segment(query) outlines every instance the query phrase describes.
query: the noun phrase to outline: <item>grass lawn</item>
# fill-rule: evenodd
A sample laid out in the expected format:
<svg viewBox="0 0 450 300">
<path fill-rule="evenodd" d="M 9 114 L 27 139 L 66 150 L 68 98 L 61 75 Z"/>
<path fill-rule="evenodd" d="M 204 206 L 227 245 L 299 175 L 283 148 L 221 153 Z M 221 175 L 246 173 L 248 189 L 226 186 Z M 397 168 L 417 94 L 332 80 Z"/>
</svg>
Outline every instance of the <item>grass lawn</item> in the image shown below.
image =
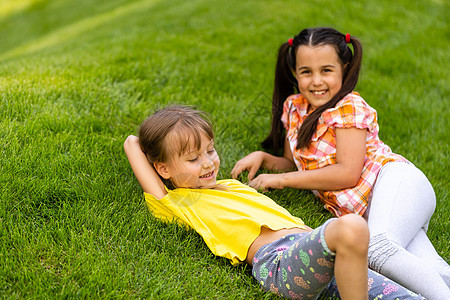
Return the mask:
<svg viewBox="0 0 450 300">
<path fill-rule="evenodd" d="M 127 135 L 135 133 L 140 122 L 156 109 L 169 103 L 190 104 L 208 112 L 215 122 L 217 147 L 222 159 L 220 178 L 227 178 L 235 162 L 244 155 L 260 148 L 259 143 L 268 133 L 275 58 L 277 47 L 305 27 L 331 26 L 360 38 L 364 47 L 363 69 L 357 90 L 378 111 L 382 140 L 417 165 L 428 176 L 435 189 L 438 205 L 429 226 L 429 235 L 439 254 L 450 261 L 449 184 L 449 84 L 449 2 L 440 0 L 358 1 L 330 0 L 305 1 L 291 0 L 268 1 L 148 0 L 1 0 L 0 8 L 0 298 L 23 299 L 73 298 L 134 298 L 165 299 L 200 298 L 272 299 L 277 297 L 262 292 L 246 266 L 232 267 L 225 259 L 214 257 L 196 233 L 157 220 L 147 211 L 141 191 L 121 147 Z M 268 193 L 279 203 L 313 227 L 331 217 L 309 191 L 288 190 Z"/>
</svg>

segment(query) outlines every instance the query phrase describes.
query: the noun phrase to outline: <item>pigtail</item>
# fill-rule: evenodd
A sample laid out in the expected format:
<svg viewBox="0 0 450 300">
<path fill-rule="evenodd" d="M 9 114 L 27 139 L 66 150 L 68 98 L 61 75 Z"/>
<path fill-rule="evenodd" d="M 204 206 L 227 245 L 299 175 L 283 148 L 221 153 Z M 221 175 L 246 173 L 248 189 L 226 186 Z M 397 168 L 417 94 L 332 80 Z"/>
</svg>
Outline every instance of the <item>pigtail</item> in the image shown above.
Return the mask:
<svg viewBox="0 0 450 300">
<path fill-rule="evenodd" d="M 283 112 L 283 104 L 287 97 L 293 94 L 297 91 L 297 81 L 292 72 L 293 66 L 291 51 L 295 50 L 290 46 L 288 42 L 284 42 L 279 48 L 276 66 L 274 84 L 274 89 L 272 99 L 272 115 L 271 130 L 268 136 L 261 144 L 265 149 L 273 149 L 275 153 L 284 147 L 284 127 L 281 121 L 281 117 Z"/>
<path fill-rule="evenodd" d="M 351 37 L 350 42 L 353 48 L 353 56 L 349 63 L 349 65 L 345 68 L 343 85 L 342 88 L 348 90 L 350 90 L 347 94 L 353 91 L 357 84 L 359 78 L 359 74 L 362 61 L 362 46 L 360 42 L 357 38 Z"/>
</svg>

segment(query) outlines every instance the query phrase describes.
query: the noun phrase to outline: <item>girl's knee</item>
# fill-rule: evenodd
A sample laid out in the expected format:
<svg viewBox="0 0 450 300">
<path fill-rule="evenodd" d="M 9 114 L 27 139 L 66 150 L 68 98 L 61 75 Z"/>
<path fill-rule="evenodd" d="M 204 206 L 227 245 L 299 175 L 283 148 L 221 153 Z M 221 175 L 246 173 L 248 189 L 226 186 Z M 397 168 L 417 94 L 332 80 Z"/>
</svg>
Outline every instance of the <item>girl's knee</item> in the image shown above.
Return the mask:
<svg viewBox="0 0 450 300">
<path fill-rule="evenodd" d="M 328 240 L 326 235 L 327 243 L 331 244 L 331 247 L 338 248 L 351 248 L 358 252 L 367 253 L 369 242 L 369 230 L 366 221 L 361 216 L 354 214 L 349 214 L 344 216 L 343 216 L 328 225 L 330 229 L 324 233 L 327 234 L 328 232 Z"/>
<path fill-rule="evenodd" d="M 361 240 L 365 240 L 368 245 L 369 239 L 369 229 L 366 220 L 362 217 L 356 214 L 347 214 L 337 220 L 341 223 L 340 225 L 344 235 L 349 238 L 360 238 Z"/>
</svg>

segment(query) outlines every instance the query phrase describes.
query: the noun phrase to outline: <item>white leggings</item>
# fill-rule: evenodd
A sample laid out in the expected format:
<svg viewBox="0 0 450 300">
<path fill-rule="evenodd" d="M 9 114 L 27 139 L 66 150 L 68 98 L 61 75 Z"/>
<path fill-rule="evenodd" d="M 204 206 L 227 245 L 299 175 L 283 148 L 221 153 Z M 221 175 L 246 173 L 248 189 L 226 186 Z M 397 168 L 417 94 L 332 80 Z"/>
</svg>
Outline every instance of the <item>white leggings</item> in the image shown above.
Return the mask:
<svg viewBox="0 0 450 300">
<path fill-rule="evenodd" d="M 435 209 L 436 199 L 432 186 L 424 174 L 411 163 L 397 162 L 392 162 L 385 165 L 380 172 L 375 183 L 368 211 L 365 216 L 368 220 L 368 225 L 370 230 L 369 263 L 370 268 L 401 284 L 407 288 L 420 294 L 428 299 L 450 299 L 450 266 L 438 254 L 429 240 L 426 234 L 429 221 Z"/>
</svg>

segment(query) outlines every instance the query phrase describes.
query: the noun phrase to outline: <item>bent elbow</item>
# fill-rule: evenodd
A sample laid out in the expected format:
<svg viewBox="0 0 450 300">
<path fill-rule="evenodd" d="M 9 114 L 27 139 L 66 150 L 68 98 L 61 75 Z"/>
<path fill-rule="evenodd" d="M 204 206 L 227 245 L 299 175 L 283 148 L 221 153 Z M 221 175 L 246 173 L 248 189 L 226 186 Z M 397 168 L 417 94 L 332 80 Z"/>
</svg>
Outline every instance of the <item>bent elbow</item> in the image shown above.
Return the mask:
<svg viewBox="0 0 450 300">
<path fill-rule="evenodd" d="M 357 185 L 359 181 L 360 177 L 361 176 L 353 176 L 353 177 L 349 179 L 349 183 L 350 187 L 353 187 Z"/>
<path fill-rule="evenodd" d="M 341 177 L 342 190 L 343 189 L 355 187 L 358 183 L 360 179 L 360 174 L 353 172 L 348 172 L 348 173 Z"/>
</svg>

